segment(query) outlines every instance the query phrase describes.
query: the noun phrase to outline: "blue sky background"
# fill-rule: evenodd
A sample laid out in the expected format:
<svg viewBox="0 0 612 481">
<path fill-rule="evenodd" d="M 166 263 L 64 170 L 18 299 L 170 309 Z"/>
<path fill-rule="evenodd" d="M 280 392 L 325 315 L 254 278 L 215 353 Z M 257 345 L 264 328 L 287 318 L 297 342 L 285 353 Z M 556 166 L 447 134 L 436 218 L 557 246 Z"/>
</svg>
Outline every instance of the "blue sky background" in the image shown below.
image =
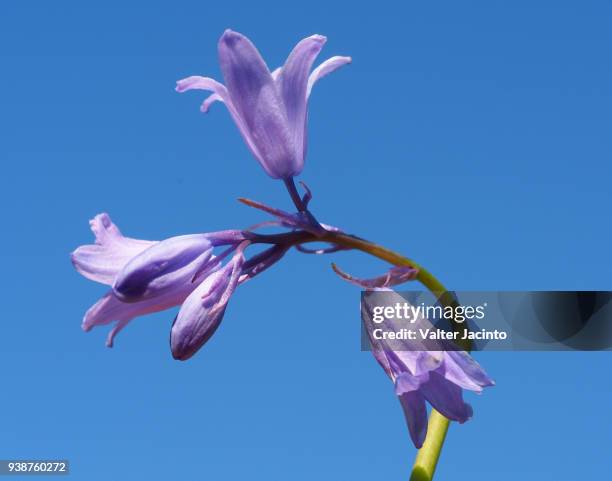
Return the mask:
<svg viewBox="0 0 612 481">
<path fill-rule="evenodd" d="M 289 209 L 282 185 L 267 178 L 247 150 L 223 106 L 215 105 L 207 117 L 197 111 L 203 95 L 174 93 L 174 80 L 196 73 L 220 77 L 215 42 L 227 26 L 250 35 L 272 67 L 280 65 L 296 41 L 315 32 L 330 38 L 321 59 L 337 54 L 352 55 L 355 63 L 318 83 L 311 98 L 309 155 L 303 177 L 316 194 L 311 208 L 323 220 L 396 249 L 422 262 L 453 289 L 610 289 L 612 70 L 610 65 L 612 4 L 604 1 L 312 2 L 47 2 L 20 1 L 0 6 L 0 195 L 2 284 L 0 458 L 24 457 L 69 458 L 75 480 L 333 480 L 405 479 L 415 455 L 391 384 L 369 353 L 359 351 L 358 290 L 339 281 L 329 270 L 330 259 L 293 253 L 273 270 L 238 290 L 218 333 L 189 363 L 173 362 L 167 346 L 173 311 L 136 320 L 119 335 L 114 350 L 104 348 L 105 328 L 84 334 L 79 327 L 83 313 L 105 290 L 73 272 L 68 252 L 92 239 L 87 220 L 106 210 L 127 236 L 155 239 L 186 233 L 249 225 L 264 218 L 234 200 L 243 195 Z M 476 414 L 468 424 L 451 427 L 437 479 L 502 480 L 529 479 L 553 480 L 606 479 L 611 467 L 612 394 L 609 353 L 480 353 L 477 357 L 499 384 L 480 397 L 469 395 Z M 379 273 L 385 266 L 356 253 L 334 256 L 344 269 L 363 275 Z"/>
</svg>

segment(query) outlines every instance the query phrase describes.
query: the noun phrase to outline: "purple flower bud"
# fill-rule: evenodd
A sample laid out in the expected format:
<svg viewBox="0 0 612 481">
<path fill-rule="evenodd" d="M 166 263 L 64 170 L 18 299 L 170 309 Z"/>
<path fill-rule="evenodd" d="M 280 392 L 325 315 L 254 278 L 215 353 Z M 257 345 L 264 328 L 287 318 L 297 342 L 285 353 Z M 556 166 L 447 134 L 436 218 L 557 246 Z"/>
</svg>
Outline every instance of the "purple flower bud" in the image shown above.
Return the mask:
<svg viewBox="0 0 612 481">
<path fill-rule="evenodd" d="M 212 252 L 212 246 L 206 234 L 195 234 L 174 237 L 155 244 L 130 260 L 118 274 L 113 285 L 114 294 L 123 302 L 135 302 L 153 298 L 171 289 L 178 284 L 183 284 L 191 282 L 195 273 L 202 270 L 203 266 L 211 260 Z"/>
<path fill-rule="evenodd" d="M 271 72 L 255 46 L 248 38 L 237 32 L 226 30 L 219 41 L 218 48 L 220 64 L 226 86 L 208 77 L 191 76 L 177 82 L 176 91 L 181 92 L 193 89 L 207 90 L 213 92 L 202 104 L 201 111 L 207 112 L 211 104 L 218 100 L 225 103 L 244 140 L 252 153 L 271 178 L 286 179 L 299 174 L 303 168 L 306 151 L 306 127 L 308 99 L 313 85 L 321 78 L 350 62 L 350 57 L 332 57 L 310 72 L 312 65 L 326 41 L 325 36 L 315 35 L 305 38 L 296 45 L 283 66 Z"/>
<path fill-rule="evenodd" d="M 200 284 L 185 300 L 172 326 L 170 342 L 173 358 L 180 360 L 186 360 L 193 356 L 208 340 L 214 333 L 220 324 L 229 300 L 238 283 L 244 262 L 243 248 L 239 247 L 232 259 L 222 268 L 209 273 Z"/>
</svg>

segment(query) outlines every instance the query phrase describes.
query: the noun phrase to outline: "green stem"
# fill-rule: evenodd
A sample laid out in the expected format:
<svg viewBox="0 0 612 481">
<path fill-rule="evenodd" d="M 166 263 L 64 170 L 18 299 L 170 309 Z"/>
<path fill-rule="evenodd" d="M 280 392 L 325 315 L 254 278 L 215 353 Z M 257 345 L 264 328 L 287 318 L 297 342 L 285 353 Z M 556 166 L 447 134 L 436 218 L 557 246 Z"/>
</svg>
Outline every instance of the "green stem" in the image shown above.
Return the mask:
<svg viewBox="0 0 612 481">
<path fill-rule="evenodd" d="M 409 266 L 419 270 L 416 279 L 433 294 L 444 305 L 456 306 L 456 301 L 444 286 L 434 275 L 414 261 L 386 248 L 357 237 L 341 233 L 328 231 L 319 236 L 305 231 L 300 231 L 275 235 L 260 235 L 253 239 L 254 242 L 277 243 L 283 243 L 287 245 L 294 245 L 311 242 L 326 242 L 352 249 L 356 249 L 398 266 Z M 450 421 L 433 408 L 428 423 L 428 430 L 424 444 L 418 452 L 409 481 L 432 481 Z"/>
<path fill-rule="evenodd" d="M 450 421 L 437 411 L 432 410 L 428 423 L 426 439 L 423 445 L 417 454 L 410 477 L 410 481 L 432 481 L 449 426 Z"/>
<path fill-rule="evenodd" d="M 322 240 L 346 247 L 357 249 L 396 265 L 406 265 L 418 269 L 417 279 L 445 305 L 451 305 L 455 302 L 441 282 L 430 272 L 415 262 L 388 249 L 364 240 L 343 234 L 331 233 Z M 410 481 L 432 481 L 449 426 L 450 421 L 433 408 L 428 423 L 428 428 L 425 442 L 418 452 L 410 477 Z"/>
</svg>

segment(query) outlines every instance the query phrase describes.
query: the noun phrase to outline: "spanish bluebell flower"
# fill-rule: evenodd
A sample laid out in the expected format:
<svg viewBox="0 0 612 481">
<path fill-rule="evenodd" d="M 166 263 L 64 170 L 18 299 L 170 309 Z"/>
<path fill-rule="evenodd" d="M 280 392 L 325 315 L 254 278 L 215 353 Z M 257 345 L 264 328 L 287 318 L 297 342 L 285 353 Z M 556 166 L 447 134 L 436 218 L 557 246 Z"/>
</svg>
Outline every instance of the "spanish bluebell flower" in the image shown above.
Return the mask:
<svg viewBox="0 0 612 481">
<path fill-rule="evenodd" d="M 271 72 L 253 43 L 245 35 L 227 29 L 220 39 L 218 45 L 220 67 L 225 81 L 225 86 L 209 77 L 192 76 L 177 82 L 176 91 L 183 92 L 194 88 L 214 92 L 202 103 L 201 110 L 207 112 L 211 104 L 218 100 L 224 102 L 251 152 L 271 178 L 287 179 L 300 173 L 303 168 L 307 144 L 307 119 L 308 99 L 313 86 L 318 80 L 351 61 L 350 57 L 335 56 L 327 60 L 310 72 L 313 63 L 326 41 L 325 36 L 315 35 L 305 38 L 296 45 L 283 66 Z"/>
<path fill-rule="evenodd" d="M 112 346 L 115 336 L 135 317 L 167 309 L 181 304 L 208 274 L 218 267 L 217 260 L 212 254 L 212 247 L 219 245 L 237 244 L 243 239 L 241 231 L 231 231 L 175 237 L 162 241 L 145 241 L 124 237 L 107 214 L 99 214 L 89 222 L 95 237 L 95 244 L 82 246 L 72 252 L 72 261 L 78 272 L 90 279 L 113 287 L 84 315 L 82 326 L 86 332 L 98 325 L 104 325 L 116 322 L 107 339 L 107 346 Z"/>
<path fill-rule="evenodd" d="M 375 328 L 371 317 L 371 308 L 368 304 L 368 296 L 364 296 L 362 303 L 363 321 L 370 340 L 373 355 L 393 382 L 405 416 L 411 438 L 415 446 L 419 448 L 423 445 L 427 431 L 427 416 L 426 401 L 448 419 L 462 423 L 470 419 L 473 413 L 471 406 L 463 400 L 462 389 L 480 393 L 485 388 L 495 383 L 466 351 L 447 350 L 441 345 L 440 350 L 427 351 L 423 341 L 415 340 L 390 341 L 375 338 L 373 332 Z M 411 330 L 433 328 L 432 324 L 420 314 L 411 326 Z M 387 329 L 399 332 L 402 326 L 394 319 L 385 319 Z M 406 300 L 397 294 L 388 294 L 397 298 L 397 302 L 406 303 Z M 426 345 L 431 349 L 431 342 Z M 391 306 L 394 301 L 389 300 Z"/>
<path fill-rule="evenodd" d="M 230 261 L 223 267 L 209 274 L 189 296 L 184 301 L 172 326 L 170 342 L 173 358 L 180 360 L 186 360 L 193 356 L 214 333 L 220 324 L 226 309 L 229 300 L 239 282 L 244 261 L 243 247 L 239 247 Z"/>
</svg>

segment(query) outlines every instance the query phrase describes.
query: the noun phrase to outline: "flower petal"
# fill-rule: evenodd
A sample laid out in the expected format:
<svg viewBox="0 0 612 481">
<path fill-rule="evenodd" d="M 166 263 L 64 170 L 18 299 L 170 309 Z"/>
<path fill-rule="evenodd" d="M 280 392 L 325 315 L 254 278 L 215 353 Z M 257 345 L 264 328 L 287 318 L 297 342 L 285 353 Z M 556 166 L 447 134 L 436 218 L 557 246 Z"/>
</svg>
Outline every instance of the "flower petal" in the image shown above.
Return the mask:
<svg viewBox="0 0 612 481">
<path fill-rule="evenodd" d="M 174 237 L 160 242 L 151 247 L 129 261 L 117 276 L 113 288 L 115 295 L 124 302 L 135 302 L 159 296 L 165 292 L 173 289 L 175 285 L 190 283 L 196 272 L 201 271 L 202 266 L 210 260 L 212 253 L 212 245 L 206 234 L 195 234 Z"/>
<path fill-rule="evenodd" d="M 106 347 L 112 348 L 114 345 L 114 339 L 118 333 L 122 330 L 129 324 L 129 320 L 121 320 L 123 321 L 118 321 L 115 325 L 111 330 L 107 336 L 106 343 Z"/>
<path fill-rule="evenodd" d="M 200 108 L 201 112 L 206 113 L 207 113 L 213 103 L 217 101 L 223 102 L 223 99 L 219 94 L 213 93 L 203 101 Z"/>
<path fill-rule="evenodd" d="M 416 367 L 415 363 L 418 358 L 413 353 L 425 352 L 428 356 L 420 361 L 434 361 L 438 364 L 443 360 L 443 346 L 440 341 L 425 339 L 418 336 L 413 340 L 406 339 L 392 340 L 388 339 L 382 340 L 375 340 L 373 344 L 386 351 L 392 351 L 401 358 L 403 363 L 407 365 L 409 369 L 414 375 Z M 374 310 L 377 306 L 388 305 L 392 306 L 397 304 L 410 306 L 409 302 L 398 293 L 386 288 L 378 288 L 364 292 L 362 298 L 362 319 L 366 330 L 371 339 L 373 331 L 376 327 Z M 415 331 L 419 329 L 433 329 L 432 323 L 423 315 L 422 311 L 416 310 L 411 321 L 411 329 Z M 386 329 L 398 331 L 404 327 L 402 321 L 396 318 L 384 319 Z"/>
<path fill-rule="evenodd" d="M 326 42 L 326 38 L 321 35 L 313 35 L 300 41 L 291 52 L 281 70 L 277 82 L 285 108 L 288 121 L 296 150 L 296 159 L 300 163 L 293 168 L 297 174 L 302 171 L 306 148 L 307 89 L 310 70 L 314 61 Z"/>
<path fill-rule="evenodd" d="M 105 284 L 112 285 L 117 274 L 127 263 L 131 259 L 156 243 L 155 241 L 148 241 L 129 238 L 123 236 L 108 214 L 104 213 L 96 215 L 90 222 L 91 229 L 95 236 L 95 244 L 80 246 L 71 255 L 72 262 L 76 270 L 85 277 L 91 280 Z"/>
<path fill-rule="evenodd" d="M 496 384 L 482 368 L 469 354 L 464 351 L 448 351 L 444 353 L 445 359 L 443 364 L 439 371 L 445 378 L 463 388 L 477 392 L 481 392 L 483 387 L 492 386 Z"/>
<path fill-rule="evenodd" d="M 429 380 L 429 373 L 427 372 L 421 375 L 417 376 L 412 375 L 406 372 L 404 372 L 398 376 L 395 382 L 395 389 L 396 395 L 401 396 L 402 394 L 418 390 L 422 384 Z"/>
<path fill-rule="evenodd" d="M 431 371 L 437 370 L 443 360 L 443 353 L 434 351 L 411 351 L 403 350 L 401 351 L 392 351 L 387 354 L 390 361 L 392 370 L 397 374 L 407 372 L 413 376 L 421 376 Z"/>
<path fill-rule="evenodd" d="M 314 85 L 317 81 L 341 67 L 352 62 L 352 58 L 347 56 L 334 56 L 321 63 L 318 67 L 313 70 L 308 79 L 307 92 L 306 94 L 308 98 Z"/>
<path fill-rule="evenodd" d="M 427 414 L 427 410 L 424 398 L 420 392 L 416 391 L 411 391 L 401 394 L 399 398 L 405 417 L 411 438 L 416 448 L 420 449 L 425 441 L 427 430 L 428 421 Z"/>
<path fill-rule="evenodd" d="M 230 97 L 226 87 L 218 81 L 208 77 L 195 76 L 191 76 L 184 79 L 177 81 L 176 91 L 180 93 L 190 90 L 205 90 L 214 92 L 202 103 L 200 110 L 207 114 L 210 105 L 216 101 L 222 101 L 227 107 L 240 132 L 252 153 L 256 158 L 260 158 L 257 148 L 248 134 L 248 130 L 242 118 L 235 108 Z"/>
<path fill-rule="evenodd" d="M 219 101 L 228 103 L 228 109 L 231 105 L 231 103 L 225 86 L 219 82 L 211 78 L 198 76 L 191 76 L 184 79 L 177 81 L 176 90 L 177 92 L 182 93 L 189 90 L 205 90 L 213 92 L 202 104 L 200 108 L 202 112 L 207 113 L 212 103 Z"/>
<path fill-rule="evenodd" d="M 198 285 L 194 283 L 186 283 L 172 290 L 157 298 L 149 299 L 140 302 L 126 303 L 119 300 L 111 290 L 87 311 L 82 322 L 82 327 L 84 331 L 88 331 L 97 326 L 109 324 L 117 320 L 117 324 L 110 334 L 107 340 L 107 345 L 112 346 L 113 340 L 116 334 L 132 320 L 136 317 L 160 311 L 173 307 L 182 303 L 187 297 Z"/>
<path fill-rule="evenodd" d="M 191 76 L 178 81 L 177 80 L 176 91 L 182 93 L 189 90 L 204 90 L 213 92 L 225 99 L 228 95 L 227 90 L 225 86 L 212 78 L 199 76 Z"/>
<path fill-rule="evenodd" d="M 443 415 L 449 419 L 462 423 L 470 419 L 473 413 L 471 406 L 463 401 L 462 388 L 444 378 L 442 375 L 434 371 L 429 374 L 429 380 L 420 386 L 420 391 L 430 404 Z"/>
<path fill-rule="evenodd" d="M 241 34 L 227 29 L 220 39 L 218 46 L 220 65 L 231 101 L 239 118 L 243 122 L 237 125 L 253 153 L 267 173 L 274 178 L 286 178 L 295 174 L 298 163 L 295 157 L 295 148 L 289 129 L 285 110 L 269 70 L 259 53 L 250 40 Z"/>
</svg>

